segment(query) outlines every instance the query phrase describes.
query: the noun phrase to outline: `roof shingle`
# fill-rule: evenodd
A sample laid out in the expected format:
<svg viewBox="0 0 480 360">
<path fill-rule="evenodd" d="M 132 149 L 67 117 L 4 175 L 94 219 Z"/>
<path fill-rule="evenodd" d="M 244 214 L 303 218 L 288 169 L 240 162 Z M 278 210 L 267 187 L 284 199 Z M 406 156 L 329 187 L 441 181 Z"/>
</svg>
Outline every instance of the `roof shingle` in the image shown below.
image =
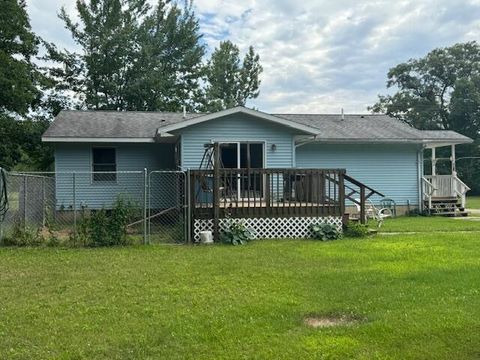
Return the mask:
<svg viewBox="0 0 480 360">
<path fill-rule="evenodd" d="M 452 131 L 424 131 L 418 130 L 390 116 L 377 114 L 346 114 L 343 120 L 340 114 L 272 114 L 275 116 L 313 128 L 318 129 L 317 139 L 321 141 L 393 142 L 415 142 L 420 143 L 425 140 L 439 141 L 471 142 L 469 138 Z M 44 134 L 44 138 L 120 138 L 139 138 L 154 139 L 158 130 L 169 125 L 180 123 L 187 120 L 203 116 L 206 113 L 187 113 L 185 117 L 182 113 L 162 112 L 128 112 L 106 111 L 62 111 Z"/>
</svg>

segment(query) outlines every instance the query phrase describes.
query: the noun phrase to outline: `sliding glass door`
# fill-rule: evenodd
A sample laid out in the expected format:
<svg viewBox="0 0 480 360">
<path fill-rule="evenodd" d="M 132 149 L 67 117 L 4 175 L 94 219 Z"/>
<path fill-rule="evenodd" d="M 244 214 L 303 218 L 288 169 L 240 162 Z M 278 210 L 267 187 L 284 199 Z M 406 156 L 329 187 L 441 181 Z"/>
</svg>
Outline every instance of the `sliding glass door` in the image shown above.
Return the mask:
<svg viewBox="0 0 480 360">
<path fill-rule="evenodd" d="M 255 197 L 256 198 L 263 197 L 264 180 L 262 175 L 251 173 L 248 169 L 254 169 L 264 168 L 265 164 L 265 142 L 226 142 L 220 144 L 220 153 L 221 167 L 226 168 L 247 169 L 240 174 L 234 179 L 229 179 L 225 185 L 227 191 L 234 194 L 238 199 L 243 198 Z"/>
</svg>

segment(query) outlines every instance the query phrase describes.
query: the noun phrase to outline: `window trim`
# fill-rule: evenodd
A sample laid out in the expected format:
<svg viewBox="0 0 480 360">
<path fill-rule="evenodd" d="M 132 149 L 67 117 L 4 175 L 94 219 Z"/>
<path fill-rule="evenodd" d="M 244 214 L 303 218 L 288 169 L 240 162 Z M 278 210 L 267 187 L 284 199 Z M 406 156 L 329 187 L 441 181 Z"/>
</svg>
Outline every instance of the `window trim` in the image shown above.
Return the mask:
<svg viewBox="0 0 480 360">
<path fill-rule="evenodd" d="M 115 161 L 114 166 L 115 164 L 115 173 L 119 172 L 118 171 L 118 164 L 117 147 L 115 146 L 98 146 L 92 145 L 90 148 L 90 165 L 91 177 L 90 181 L 92 185 L 112 184 L 116 184 L 117 182 L 117 174 L 115 174 L 115 180 L 95 180 L 94 177 L 95 172 L 94 169 L 94 158 L 93 153 L 95 149 L 113 149 L 114 151 Z"/>
</svg>

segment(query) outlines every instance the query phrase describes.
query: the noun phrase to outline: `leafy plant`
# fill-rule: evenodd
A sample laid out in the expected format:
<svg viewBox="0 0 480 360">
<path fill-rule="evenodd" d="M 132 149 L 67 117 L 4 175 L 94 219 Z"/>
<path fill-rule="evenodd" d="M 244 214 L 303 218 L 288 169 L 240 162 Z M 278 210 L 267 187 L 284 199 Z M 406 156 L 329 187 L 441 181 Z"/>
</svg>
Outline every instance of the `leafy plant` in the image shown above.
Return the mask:
<svg viewBox="0 0 480 360">
<path fill-rule="evenodd" d="M 344 235 L 348 237 L 358 238 L 362 238 L 368 236 L 369 234 L 368 226 L 363 224 L 359 223 L 350 222 L 346 227 L 344 231 Z"/>
<path fill-rule="evenodd" d="M 10 235 L 2 239 L 2 246 L 37 246 L 42 244 L 43 239 L 39 231 L 24 225 L 20 221 L 14 222 L 14 224 Z"/>
<path fill-rule="evenodd" d="M 222 241 L 225 243 L 231 244 L 235 246 L 238 245 L 244 245 L 255 238 L 252 230 L 246 227 L 244 223 L 235 221 L 232 220 L 229 225 L 227 229 L 222 232 L 221 237 Z"/>
<path fill-rule="evenodd" d="M 112 210 L 108 211 L 104 209 L 98 210 L 92 213 L 86 224 L 89 243 L 90 246 L 104 246 L 125 245 L 127 242 L 127 226 L 131 217 L 133 210 L 131 203 L 121 198 L 118 198 Z"/>
<path fill-rule="evenodd" d="M 336 226 L 324 223 L 320 223 L 318 224 L 312 224 L 311 226 L 311 230 L 315 239 L 318 239 L 323 241 L 334 240 L 338 239 L 342 237 L 342 233 Z"/>
</svg>

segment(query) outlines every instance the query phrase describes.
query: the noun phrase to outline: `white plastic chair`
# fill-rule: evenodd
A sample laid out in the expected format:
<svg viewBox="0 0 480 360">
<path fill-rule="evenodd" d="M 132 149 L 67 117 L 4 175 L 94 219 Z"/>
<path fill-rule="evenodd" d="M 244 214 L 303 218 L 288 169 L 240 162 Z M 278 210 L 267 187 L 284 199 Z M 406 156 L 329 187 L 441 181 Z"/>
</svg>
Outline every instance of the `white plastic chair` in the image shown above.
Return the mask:
<svg viewBox="0 0 480 360">
<path fill-rule="evenodd" d="M 377 208 L 371 200 L 367 199 L 365 206 L 365 212 L 366 220 L 371 219 L 377 221 L 377 225 L 379 228 L 382 226 L 384 219 L 389 217 L 393 217 L 392 209 L 388 208 Z M 355 199 L 356 202 L 354 203 L 358 211 L 360 214 L 361 208 L 359 204 L 361 202 L 360 199 Z"/>
</svg>

